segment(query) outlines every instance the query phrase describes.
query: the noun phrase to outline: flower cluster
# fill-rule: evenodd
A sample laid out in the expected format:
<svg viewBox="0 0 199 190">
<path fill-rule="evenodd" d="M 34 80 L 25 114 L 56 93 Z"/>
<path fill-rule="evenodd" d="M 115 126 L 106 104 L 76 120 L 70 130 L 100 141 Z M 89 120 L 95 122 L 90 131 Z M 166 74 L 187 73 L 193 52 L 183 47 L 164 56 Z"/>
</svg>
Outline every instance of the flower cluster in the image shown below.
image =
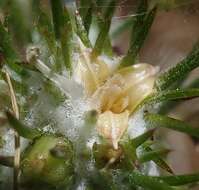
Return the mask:
<svg viewBox="0 0 199 190">
<path fill-rule="evenodd" d="M 83 55 L 79 57 L 78 62 L 75 68 L 75 73 L 77 81 L 83 85 L 85 90 L 85 94 L 90 103 L 90 108 L 98 111 L 99 115 L 97 123 L 97 130 L 99 134 L 110 142 L 116 150 L 118 147 L 118 143 L 121 138 L 126 130 L 128 126 L 129 117 L 131 113 L 135 110 L 136 106 L 147 96 L 152 92 L 155 80 L 156 75 L 158 70 L 157 67 L 144 63 L 135 64 L 135 65 L 119 69 L 119 67 L 115 69 L 111 68 L 110 64 L 106 63 L 106 59 L 103 59 L 99 57 L 94 60 L 92 59 L 89 51 L 84 51 Z"/>
</svg>

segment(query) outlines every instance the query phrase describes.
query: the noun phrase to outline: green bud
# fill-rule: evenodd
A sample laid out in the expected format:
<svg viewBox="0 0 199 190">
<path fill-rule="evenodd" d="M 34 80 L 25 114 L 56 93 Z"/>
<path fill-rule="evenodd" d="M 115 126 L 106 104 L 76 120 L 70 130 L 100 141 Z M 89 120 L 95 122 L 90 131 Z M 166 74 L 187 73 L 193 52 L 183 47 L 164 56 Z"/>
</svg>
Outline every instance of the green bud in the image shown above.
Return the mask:
<svg viewBox="0 0 199 190">
<path fill-rule="evenodd" d="M 74 154 L 72 145 L 70 141 L 64 137 L 60 136 L 44 135 L 35 139 L 33 144 L 26 149 L 22 157 L 21 166 L 21 180 L 22 186 L 31 187 L 38 187 L 42 188 L 47 186 L 57 188 L 64 186 L 65 188 L 69 185 L 73 178 L 74 171 L 73 160 Z"/>
</svg>

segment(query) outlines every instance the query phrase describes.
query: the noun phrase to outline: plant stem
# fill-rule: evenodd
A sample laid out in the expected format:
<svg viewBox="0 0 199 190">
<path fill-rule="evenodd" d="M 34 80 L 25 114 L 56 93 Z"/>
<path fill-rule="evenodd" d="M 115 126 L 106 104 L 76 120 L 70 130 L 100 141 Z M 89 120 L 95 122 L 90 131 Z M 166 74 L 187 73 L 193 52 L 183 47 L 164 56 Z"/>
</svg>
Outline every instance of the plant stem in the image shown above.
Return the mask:
<svg viewBox="0 0 199 190">
<path fill-rule="evenodd" d="M 15 147 L 14 164 L 14 179 L 13 179 L 14 181 L 13 190 L 18 190 L 19 173 L 20 172 L 19 167 L 20 169 L 20 137 L 19 135 L 15 130 L 14 135 L 15 143 Z M 11 100 L 13 112 L 14 112 L 16 118 L 19 119 L 19 109 L 17 103 L 15 94 L 10 77 L 8 73 L 6 71 L 6 78 L 9 88 Z"/>
</svg>

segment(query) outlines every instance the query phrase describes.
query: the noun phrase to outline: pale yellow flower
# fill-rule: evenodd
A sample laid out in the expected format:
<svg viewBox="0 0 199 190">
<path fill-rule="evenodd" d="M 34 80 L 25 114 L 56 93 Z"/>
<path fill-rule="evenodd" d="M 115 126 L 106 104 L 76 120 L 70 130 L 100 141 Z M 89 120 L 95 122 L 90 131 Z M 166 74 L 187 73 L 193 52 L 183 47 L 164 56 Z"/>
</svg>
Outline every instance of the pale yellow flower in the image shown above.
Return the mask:
<svg viewBox="0 0 199 190">
<path fill-rule="evenodd" d="M 109 74 L 109 69 L 107 65 L 104 62 L 97 59 L 94 63 L 92 63 L 89 56 L 89 52 L 84 52 L 83 55 L 80 56 L 78 60 L 78 64 L 75 67 L 75 78 L 77 82 L 82 84 L 84 87 L 86 96 L 91 96 L 96 90 L 99 86 L 101 86 L 103 82 L 107 79 L 110 73 Z"/>
<path fill-rule="evenodd" d="M 124 133 L 128 125 L 129 112 L 127 110 L 119 114 L 111 112 L 112 111 L 107 111 L 99 115 L 97 123 L 97 127 L 98 133 L 111 142 L 114 148 L 117 149 L 118 147 L 118 143 L 120 139 Z"/>
<path fill-rule="evenodd" d="M 148 95 L 152 92 L 157 71 L 157 68 L 151 65 L 144 63 L 142 63 L 127 67 L 113 72 L 111 68 L 103 61 L 98 58 L 92 63 L 88 52 L 84 52 L 84 56 L 80 57 L 78 63 L 76 67 L 75 73 L 77 77 L 79 82 L 84 86 L 86 96 L 89 100 L 91 109 L 94 109 L 98 111 L 99 115 L 97 123 L 97 130 L 99 134 L 110 142 L 116 150 L 118 147 L 118 143 L 121 138 L 125 132 L 128 126 L 129 117 L 139 103 Z"/>
</svg>

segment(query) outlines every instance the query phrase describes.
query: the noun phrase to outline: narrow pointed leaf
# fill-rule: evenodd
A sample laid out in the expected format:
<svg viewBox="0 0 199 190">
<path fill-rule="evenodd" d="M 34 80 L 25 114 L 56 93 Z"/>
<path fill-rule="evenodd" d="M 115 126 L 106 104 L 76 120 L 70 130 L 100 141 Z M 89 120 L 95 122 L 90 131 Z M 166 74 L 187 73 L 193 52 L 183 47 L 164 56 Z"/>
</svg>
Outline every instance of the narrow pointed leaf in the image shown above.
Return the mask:
<svg viewBox="0 0 199 190">
<path fill-rule="evenodd" d="M 53 19 L 54 29 L 55 35 L 57 39 L 60 39 L 61 38 L 61 34 L 64 26 L 64 22 L 63 9 L 63 5 L 62 0 L 52 0 L 50 1 L 51 3 L 51 7 Z"/>
<path fill-rule="evenodd" d="M 123 152 L 124 150 L 125 160 L 126 164 L 128 168 L 131 168 L 132 166 L 132 162 L 136 161 L 137 160 L 136 147 L 132 143 L 131 141 L 129 142 L 124 143 L 120 144 L 122 145 Z"/>
<path fill-rule="evenodd" d="M 62 53 L 64 58 L 64 62 L 66 67 L 70 72 L 72 68 L 71 58 L 72 44 L 72 29 L 70 16 L 68 10 L 65 8 L 63 13 L 64 17 L 64 23 L 65 23 L 62 31 L 61 42 L 62 49 Z"/>
<path fill-rule="evenodd" d="M 133 145 L 137 148 L 139 146 L 145 142 L 147 140 L 152 137 L 154 133 L 154 129 L 150 130 L 149 130 L 141 135 L 131 140 Z"/>
<path fill-rule="evenodd" d="M 86 30 L 84 25 L 83 24 L 82 20 L 79 14 L 76 14 L 75 18 L 77 27 L 76 26 L 76 31 L 82 41 L 86 47 L 91 47 L 91 45 L 90 41 L 88 37 L 88 34 Z"/>
<path fill-rule="evenodd" d="M 21 136 L 28 139 L 33 139 L 37 137 L 41 136 L 42 133 L 39 130 L 31 128 L 28 127 L 23 124 L 13 116 L 10 112 L 6 112 L 6 113 L 8 120 L 8 121 L 12 128 L 16 130 L 19 134 Z"/>
<path fill-rule="evenodd" d="M 185 76 L 194 69 L 198 67 L 199 65 L 199 44 L 196 44 L 193 49 L 189 54 L 187 57 L 174 67 L 165 72 L 159 76 L 159 77 L 156 81 L 156 89 L 160 91 L 168 88 L 174 84 L 177 81 Z"/>
<path fill-rule="evenodd" d="M 0 165 L 1 165 L 9 167 L 14 167 L 14 157 L 12 156 L 0 156 Z"/>
<path fill-rule="evenodd" d="M 115 0 L 111 0 L 108 6 L 107 7 L 106 11 L 105 11 L 103 25 L 102 23 L 101 29 L 95 44 L 93 52 L 93 56 L 95 57 L 101 54 L 102 51 L 105 44 L 105 41 L 109 35 L 109 31 L 111 23 L 112 17 L 114 13 L 116 4 L 116 1 Z"/>
<path fill-rule="evenodd" d="M 80 0 L 79 5 L 79 10 L 80 14 L 83 19 L 85 18 L 88 12 L 88 10 L 91 5 L 92 1 L 90 0 Z"/>
<path fill-rule="evenodd" d="M 71 20 L 68 11 L 64 6 L 62 0 L 51 0 L 51 7 L 53 19 L 54 29 L 56 39 L 61 43 L 62 54 L 66 68 L 70 70 L 71 72 L 71 39 L 72 31 Z"/>
<path fill-rule="evenodd" d="M 197 137 L 199 138 L 199 128 L 196 128 L 192 127 L 184 122 L 176 119 L 164 116 L 157 114 L 146 114 L 144 118 L 145 118 L 146 123 L 147 127 L 155 127 L 153 128 L 159 127 L 168 128 L 182 132 L 186 133 L 192 136 Z"/>
<path fill-rule="evenodd" d="M 14 49 L 13 43 L 12 41 L 12 37 L 5 29 L 2 23 L 0 21 L 0 67 L 1 65 L 1 64 L 6 63 L 7 66 L 17 73 L 20 77 L 23 76 L 27 76 L 27 71 L 25 68 L 26 66 L 26 68 L 30 67 L 27 65 L 20 65 L 21 62 L 17 53 Z M 15 80 L 14 76 L 11 75 L 11 79 L 12 78 Z"/>
<path fill-rule="evenodd" d="M 130 46 L 127 54 L 122 60 L 120 66 L 122 67 L 131 65 L 135 63 L 137 56 L 145 40 L 150 29 L 152 24 L 155 17 L 156 11 L 156 7 L 153 8 L 153 9 L 148 12 L 148 8 L 148 5 L 146 0 L 143 0 L 141 1 L 136 14 L 140 15 L 138 16 L 134 19 L 131 37 L 130 44 Z M 145 16 L 145 14 L 147 11 L 148 13 Z"/>
<path fill-rule="evenodd" d="M 197 183 L 199 180 L 199 173 L 194 173 L 196 174 L 189 174 L 181 175 L 169 176 L 153 177 L 160 180 L 162 180 L 170 185 L 174 186 L 178 186 L 185 185 L 191 183 Z"/>
<path fill-rule="evenodd" d="M 142 104 L 151 103 L 158 103 L 163 101 L 178 100 L 185 99 L 189 99 L 199 97 L 199 88 L 195 88 L 197 89 L 183 89 L 169 90 L 154 94 L 145 99 Z"/>
<path fill-rule="evenodd" d="M 164 170 L 172 174 L 173 174 L 173 170 L 171 168 L 167 163 L 167 162 L 163 160 L 159 154 L 156 154 L 157 155 L 153 157 L 152 160 L 155 164 Z M 145 147 L 145 151 L 149 153 L 153 151 L 151 147 L 147 146 Z M 156 153 L 152 153 L 154 154 Z"/>
<path fill-rule="evenodd" d="M 166 183 L 161 180 L 148 176 L 140 174 L 142 173 L 135 172 L 131 172 L 129 176 L 128 175 L 129 182 L 136 185 L 141 187 L 145 189 L 152 190 L 175 190 L 171 187 Z"/>
<path fill-rule="evenodd" d="M 25 3 L 22 2 L 17 0 L 12 0 L 12 2 L 8 5 L 10 6 L 5 7 L 6 10 L 7 8 L 9 13 L 8 20 L 8 29 L 12 35 L 13 40 L 18 48 L 20 52 L 22 47 L 24 50 L 28 44 L 31 43 L 32 43 L 32 13 L 30 9 L 31 5 L 31 1 L 28 1 Z M 22 10 L 27 10 L 25 11 L 20 11 Z"/>
<path fill-rule="evenodd" d="M 51 24 L 50 19 L 47 15 L 43 10 L 39 9 L 38 11 L 38 15 L 40 16 L 36 17 L 39 19 L 35 22 L 37 22 L 37 25 L 36 25 L 39 32 L 46 42 L 49 50 L 52 55 L 55 51 L 55 47 L 56 47 L 54 38 L 53 27 L 52 22 Z"/>
<path fill-rule="evenodd" d="M 91 0 L 80 0 L 80 4 L 79 11 L 82 18 L 85 29 L 87 33 L 87 35 L 88 35 L 90 27 L 92 20 L 93 4 Z"/>
<path fill-rule="evenodd" d="M 2 23 L 0 21 L 0 51 L 2 58 L 3 59 L 4 59 L 8 62 L 12 62 L 18 60 L 18 57 L 13 47 L 11 37 L 5 29 Z"/>
<path fill-rule="evenodd" d="M 161 157 L 165 156 L 171 151 L 167 149 L 161 149 L 159 150 L 154 150 L 144 153 L 141 155 L 140 155 L 138 159 L 139 159 L 139 162 L 144 163 L 150 161 L 152 161 L 158 157 L 156 156 Z"/>
</svg>

